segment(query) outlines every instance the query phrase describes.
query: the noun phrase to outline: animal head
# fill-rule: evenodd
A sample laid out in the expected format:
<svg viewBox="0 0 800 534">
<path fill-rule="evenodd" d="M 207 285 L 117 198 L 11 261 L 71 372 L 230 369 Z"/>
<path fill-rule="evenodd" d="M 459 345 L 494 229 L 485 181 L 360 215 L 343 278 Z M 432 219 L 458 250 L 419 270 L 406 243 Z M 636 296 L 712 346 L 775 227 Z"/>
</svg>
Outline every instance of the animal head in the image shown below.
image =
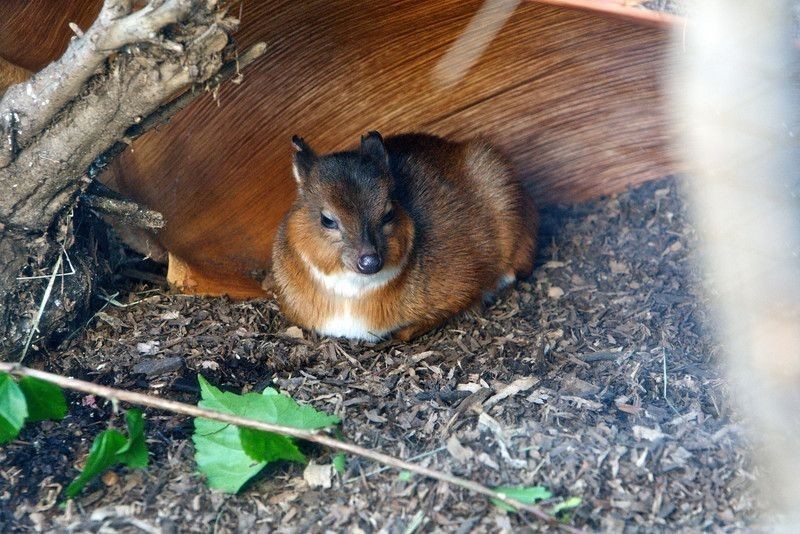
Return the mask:
<svg viewBox="0 0 800 534">
<path fill-rule="evenodd" d="M 298 184 L 298 196 L 294 216 L 297 227 L 293 233 L 293 244 L 316 269 L 327 275 L 345 272 L 377 278 L 391 270 L 397 270 L 406 259 L 413 237 L 413 222 L 395 199 L 396 183 L 390 171 L 388 154 L 382 138 L 376 131 L 362 136 L 359 150 L 318 156 L 304 140 L 296 136 L 292 140 L 295 151 L 293 162 L 293 172 Z"/>
</svg>

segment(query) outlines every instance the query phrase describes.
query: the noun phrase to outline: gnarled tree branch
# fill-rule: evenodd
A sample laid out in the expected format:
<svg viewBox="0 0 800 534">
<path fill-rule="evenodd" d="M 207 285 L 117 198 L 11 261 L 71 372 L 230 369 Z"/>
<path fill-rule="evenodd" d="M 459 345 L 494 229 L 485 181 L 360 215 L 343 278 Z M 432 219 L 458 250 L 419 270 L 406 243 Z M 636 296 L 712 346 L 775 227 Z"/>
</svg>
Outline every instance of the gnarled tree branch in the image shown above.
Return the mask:
<svg viewBox="0 0 800 534">
<path fill-rule="evenodd" d="M 106 0 L 96 21 L 81 37 L 75 37 L 62 58 L 52 63 L 28 81 L 10 88 L 0 102 L 3 136 L 0 142 L 0 169 L 7 166 L 15 159 L 15 154 L 44 129 L 64 106 L 78 95 L 88 79 L 96 73 L 103 62 L 124 46 L 155 40 L 160 30 L 167 26 L 184 20 L 197 4 L 197 0 L 166 0 L 162 2 L 152 1 L 139 11 L 132 12 L 133 4 L 132 0 Z"/>
<path fill-rule="evenodd" d="M 92 72 L 111 52 L 97 51 L 96 44 L 130 44 L 134 31 L 125 29 L 135 14 L 139 23 L 149 16 L 157 17 L 157 21 L 146 26 L 151 28 L 184 15 L 187 0 L 165 0 L 159 7 L 145 8 L 123 18 L 114 18 L 113 13 L 125 12 L 126 2 L 106 2 L 100 18 L 80 40 L 82 44 L 69 50 L 64 58 L 50 65 L 30 82 L 10 88 L 0 104 L 13 118 L 11 141 L 19 150 L 0 171 L 0 189 L 14 192 L 0 198 L 0 220 L 9 226 L 31 231 L 44 231 L 55 214 L 77 193 L 77 181 L 94 159 L 116 141 L 123 138 L 128 127 L 155 110 L 160 104 L 192 83 L 205 81 L 217 72 L 222 63 L 222 51 L 228 43 L 227 31 L 236 26 L 234 20 L 222 19 L 208 11 L 205 0 L 187 1 L 197 17 L 198 24 L 182 28 L 174 39 L 182 45 L 182 53 L 152 45 L 131 48 L 113 58 L 107 71 L 92 79 L 89 91 L 75 84 L 87 82 L 85 66 L 92 65 Z M 54 80 L 55 88 L 37 90 L 50 79 Z M 139 37 L 151 39 L 154 34 L 149 30 L 138 33 Z M 29 135 L 35 130 L 46 127 L 32 140 Z M 58 74 L 58 66 L 64 67 L 66 73 Z M 72 60 L 78 62 L 73 67 L 66 67 Z M 107 32 L 122 34 L 109 37 Z M 39 106 L 44 98 L 49 104 Z"/>
</svg>

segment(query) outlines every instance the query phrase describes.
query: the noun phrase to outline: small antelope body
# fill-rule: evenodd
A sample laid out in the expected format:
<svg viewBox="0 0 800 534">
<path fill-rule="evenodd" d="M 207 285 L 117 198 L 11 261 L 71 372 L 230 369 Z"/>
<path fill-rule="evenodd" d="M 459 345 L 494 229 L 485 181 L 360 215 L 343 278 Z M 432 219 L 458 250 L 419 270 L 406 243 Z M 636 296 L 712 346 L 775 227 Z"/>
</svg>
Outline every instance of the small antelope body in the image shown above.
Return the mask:
<svg viewBox="0 0 800 534">
<path fill-rule="evenodd" d="M 480 139 L 459 143 L 424 134 L 404 134 L 384 139 L 375 131 L 362 137 L 359 150 L 319 156 L 300 138 L 294 137 L 294 173 L 298 183 L 299 196 L 282 222 L 273 249 L 273 281 L 281 309 L 290 320 L 322 334 L 375 341 L 390 336 L 403 340 L 412 339 L 480 301 L 486 294 L 531 274 L 538 218 L 534 205 L 503 156 Z"/>
</svg>

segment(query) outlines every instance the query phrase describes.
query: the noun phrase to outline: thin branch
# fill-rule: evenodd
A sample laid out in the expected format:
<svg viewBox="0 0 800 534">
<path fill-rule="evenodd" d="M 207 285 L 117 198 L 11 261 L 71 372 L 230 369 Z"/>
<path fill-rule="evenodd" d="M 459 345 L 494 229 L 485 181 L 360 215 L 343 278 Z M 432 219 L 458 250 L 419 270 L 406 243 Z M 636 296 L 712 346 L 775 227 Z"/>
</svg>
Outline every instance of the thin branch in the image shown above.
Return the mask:
<svg viewBox="0 0 800 534">
<path fill-rule="evenodd" d="M 195 417 L 199 417 L 247 428 L 286 435 L 366 458 L 400 470 L 405 470 L 499 500 L 519 510 L 527 511 L 541 521 L 549 525 L 559 527 L 570 533 L 579 533 L 584 531 L 559 523 L 555 517 L 543 511 L 540 507 L 520 502 L 479 483 L 416 464 L 404 461 L 388 455 L 353 444 L 341 441 L 324 434 L 292 427 L 268 423 L 149 395 L 112 388 L 89 382 L 29 368 L 13 363 L 0 362 L 0 372 L 6 372 L 18 376 L 28 376 L 55 384 L 63 388 L 96 395 L 116 401 L 120 401 Z"/>
<path fill-rule="evenodd" d="M 109 71 L 98 79 L 100 85 L 93 97 L 79 96 L 73 104 L 64 108 L 65 115 L 51 124 L 26 146 L 19 138 L 11 140 L 16 146 L 11 162 L 3 168 L 3 158 L 11 153 L 0 148 L 0 190 L 15 188 L 15 195 L 0 195 L 0 216 L 5 224 L 21 228 L 30 233 L 46 230 L 50 220 L 67 203 L 72 201 L 77 193 L 77 179 L 83 173 L 96 178 L 98 154 L 124 137 L 131 125 L 152 114 L 171 96 L 182 92 L 193 83 L 210 80 L 219 70 L 223 53 L 229 42 L 228 33 L 236 28 L 237 22 L 229 18 L 219 19 L 223 14 L 210 12 L 211 1 L 193 0 L 193 20 L 182 27 L 181 42 L 187 47 L 184 55 L 162 50 L 150 50 L 131 60 L 123 54 L 114 60 Z M 5 106 L 15 104 L 4 99 L 0 103 L 0 120 Z M 5 145 L 5 137 L 0 135 L 0 145 Z"/>
<path fill-rule="evenodd" d="M 159 31 L 166 26 L 180 21 L 188 15 L 192 7 L 193 0 L 167 0 L 155 8 L 153 2 L 123 18 L 114 20 L 106 32 L 102 33 L 94 43 L 96 49 L 102 51 L 114 51 L 124 46 L 155 39 Z"/>
<path fill-rule="evenodd" d="M 126 135 L 129 139 L 133 139 L 156 126 L 167 121 L 178 112 L 182 110 L 203 93 L 194 86 L 178 97 L 161 107 L 132 128 Z M 212 78 L 204 83 L 204 85 L 219 85 L 236 75 L 239 75 L 241 71 L 263 55 L 267 49 L 266 42 L 258 42 L 250 47 L 236 58 L 226 62 Z"/>
<path fill-rule="evenodd" d="M 34 336 L 39 330 L 39 325 L 43 316 L 45 308 L 50 297 L 58 273 L 61 267 L 63 255 L 60 252 L 58 258 L 55 264 L 38 309 L 28 335 L 22 352 L 19 361 L 20 362 L 24 361 L 31 344 Z"/>
<path fill-rule="evenodd" d="M 81 197 L 83 202 L 88 206 L 97 211 L 122 220 L 125 222 L 140 228 L 156 229 L 160 229 L 164 227 L 165 223 L 163 216 L 160 212 L 148 209 L 132 201 L 88 194 Z"/>
</svg>

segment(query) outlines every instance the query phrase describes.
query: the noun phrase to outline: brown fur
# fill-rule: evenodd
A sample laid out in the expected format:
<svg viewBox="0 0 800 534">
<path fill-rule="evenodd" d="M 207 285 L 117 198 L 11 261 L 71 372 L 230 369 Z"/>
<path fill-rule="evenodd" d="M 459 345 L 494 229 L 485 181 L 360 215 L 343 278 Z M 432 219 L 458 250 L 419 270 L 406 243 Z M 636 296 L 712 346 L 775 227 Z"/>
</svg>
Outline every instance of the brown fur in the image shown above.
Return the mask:
<svg viewBox="0 0 800 534">
<path fill-rule="evenodd" d="M 273 250 L 273 272 L 278 299 L 287 318 L 305 327 L 316 330 L 347 309 L 369 327 L 370 332 L 392 333 L 396 338 L 408 340 L 427 331 L 479 301 L 486 293 L 493 292 L 505 275 L 526 277 L 531 274 L 538 218 L 534 205 L 504 157 L 482 139 L 458 143 L 427 135 L 409 134 L 388 138 L 385 144 L 389 157 L 388 177 L 377 186 L 359 186 L 344 180 L 325 180 L 311 172 L 279 230 Z M 308 262 L 319 271 L 331 276 L 355 270 L 351 252 L 357 245 L 351 237 L 359 219 L 380 216 L 387 198 L 395 203 L 395 219 L 385 227 L 384 270 L 401 267 L 399 274 L 385 285 L 352 299 L 331 292 L 314 276 Z M 320 226 L 320 209 L 333 211 L 341 221 L 341 236 Z"/>
</svg>

